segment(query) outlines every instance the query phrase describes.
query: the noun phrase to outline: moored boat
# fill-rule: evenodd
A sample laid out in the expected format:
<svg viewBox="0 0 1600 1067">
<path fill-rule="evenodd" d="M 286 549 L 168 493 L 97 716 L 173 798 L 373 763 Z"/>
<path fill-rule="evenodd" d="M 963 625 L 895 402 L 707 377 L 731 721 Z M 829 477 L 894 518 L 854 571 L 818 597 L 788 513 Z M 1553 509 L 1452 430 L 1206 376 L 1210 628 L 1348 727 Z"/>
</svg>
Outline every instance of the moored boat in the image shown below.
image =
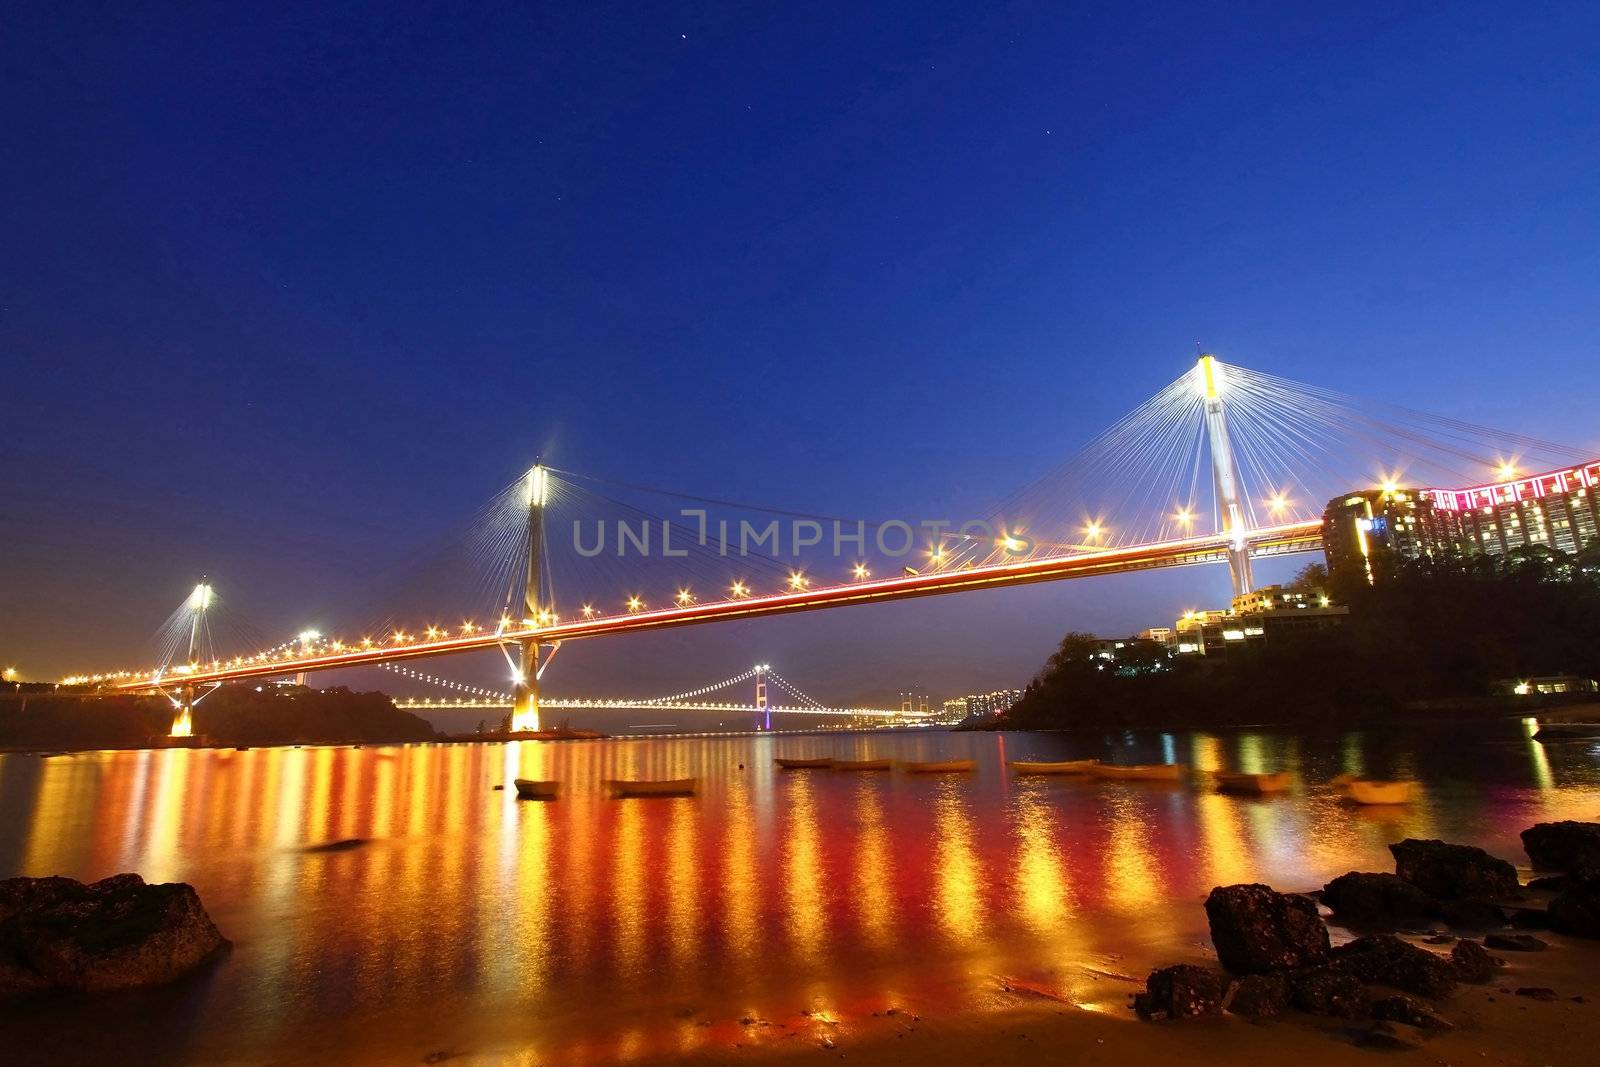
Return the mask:
<svg viewBox="0 0 1600 1067">
<path fill-rule="evenodd" d="M 514 785 L 519 799 L 554 799 L 558 796 L 560 783 L 556 781 L 532 780 L 519 778 L 514 780 Z"/>
<path fill-rule="evenodd" d="M 1170 781 L 1179 779 L 1184 768 L 1179 764 L 1131 765 L 1120 765 L 1097 763 L 1088 768 L 1092 776 L 1113 779 L 1165 780 Z"/>
<path fill-rule="evenodd" d="M 891 769 L 893 760 L 885 759 L 866 759 L 864 760 L 833 760 L 831 764 L 832 769 L 844 771 L 878 771 Z"/>
<path fill-rule="evenodd" d="M 1600 723 L 1562 723 L 1543 723 L 1533 736 L 1533 740 L 1541 742 L 1580 739 L 1589 739 L 1600 738 Z"/>
<path fill-rule="evenodd" d="M 1216 772 L 1213 775 L 1218 791 L 1230 793 L 1261 795 L 1286 791 L 1291 786 L 1291 775 L 1287 772 L 1280 772 L 1263 774 Z"/>
<path fill-rule="evenodd" d="M 1039 775 L 1063 775 L 1088 774 L 1099 761 L 1094 759 L 1083 759 L 1066 761 L 1011 761 L 1007 764 L 1017 774 Z"/>
<path fill-rule="evenodd" d="M 694 778 L 667 780 L 607 780 L 605 784 L 618 797 L 669 796 L 683 796 L 694 795 L 698 788 L 698 779 Z"/>
<path fill-rule="evenodd" d="M 1348 796 L 1357 803 L 1365 805 L 1395 805 L 1408 803 L 1412 796 L 1416 783 L 1408 780 L 1389 781 L 1355 778 L 1346 785 Z"/>
<path fill-rule="evenodd" d="M 1347 792 L 1351 783 L 1356 780 L 1358 776 L 1347 772 L 1335 776 L 1329 781 L 1329 785 L 1336 790 L 1342 792 Z"/>
<path fill-rule="evenodd" d="M 780 768 L 788 769 L 827 768 L 835 762 L 830 758 L 822 758 L 776 758 L 775 762 Z"/>
<path fill-rule="evenodd" d="M 909 773 L 963 773 L 975 770 L 975 761 L 969 759 L 963 760 L 928 761 L 920 762 L 912 761 L 902 762 L 901 767 Z"/>
</svg>

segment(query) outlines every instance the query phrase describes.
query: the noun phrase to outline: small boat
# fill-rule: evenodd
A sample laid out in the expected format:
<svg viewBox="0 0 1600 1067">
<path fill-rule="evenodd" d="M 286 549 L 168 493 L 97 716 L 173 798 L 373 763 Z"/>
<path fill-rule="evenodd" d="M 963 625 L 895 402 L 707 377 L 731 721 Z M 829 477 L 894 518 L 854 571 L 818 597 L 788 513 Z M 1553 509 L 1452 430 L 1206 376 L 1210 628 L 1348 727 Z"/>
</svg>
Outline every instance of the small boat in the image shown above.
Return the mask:
<svg viewBox="0 0 1600 1067">
<path fill-rule="evenodd" d="M 877 771 L 890 770 L 892 766 L 892 760 L 886 759 L 868 759 L 864 760 L 833 760 L 831 764 L 832 769 L 844 771 Z"/>
<path fill-rule="evenodd" d="M 1115 779 L 1164 780 L 1170 781 L 1179 779 L 1184 768 L 1181 764 L 1131 765 L 1120 765 L 1097 763 L 1089 767 L 1089 773 L 1096 777 Z"/>
<path fill-rule="evenodd" d="M 667 780 L 607 780 L 605 784 L 617 797 L 676 796 L 692 796 L 698 791 L 698 779 L 694 778 Z"/>
<path fill-rule="evenodd" d="M 1347 793 L 1350 785 L 1353 781 L 1357 780 L 1357 775 L 1346 772 L 1336 776 L 1329 781 L 1329 785 L 1337 791 Z"/>
<path fill-rule="evenodd" d="M 555 781 L 531 780 L 518 778 L 513 780 L 519 799 L 555 799 L 558 795 L 560 782 Z"/>
<path fill-rule="evenodd" d="M 1219 792 L 1253 795 L 1262 795 L 1287 791 L 1291 783 L 1291 775 L 1287 772 L 1281 772 L 1262 774 L 1215 772 L 1213 776 Z"/>
<path fill-rule="evenodd" d="M 1368 805 L 1395 805 L 1409 803 L 1416 783 L 1412 781 L 1387 781 L 1356 778 L 1350 781 L 1346 787 L 1350 798 L 1359 804 Z"/>
<path fill-rule="evenodd" d="M 1533 737 L 1535 741 L 1541 742 L 1580 739 L 1589 739 L 1600 738 L 1600 724 L 1588 723 L 1562 723 L 1543 723 Z"/>
<path fill-rule="evenodd" d="M 828 768 L 835 762 L 830 758 L 776 758 L 775 762 L 782 769 Z"/>
<path fill-rule="evenodd" d="M 1007 764 L 1017 774 L 1039 775 L 1059 775 L 1088 774 L 1099 761 L 1094 759 L 1083 759 L 1067 761 L 1011 761 Z"/>
<path fill-rule="evenodd" d="M 963 773 L 975 770 L 975 761 L 969 759 L 965 760 L 955 760 L 920 762 L 905 762 L 901 764 L 902 768 L 909 773 Z"/>
</svg>

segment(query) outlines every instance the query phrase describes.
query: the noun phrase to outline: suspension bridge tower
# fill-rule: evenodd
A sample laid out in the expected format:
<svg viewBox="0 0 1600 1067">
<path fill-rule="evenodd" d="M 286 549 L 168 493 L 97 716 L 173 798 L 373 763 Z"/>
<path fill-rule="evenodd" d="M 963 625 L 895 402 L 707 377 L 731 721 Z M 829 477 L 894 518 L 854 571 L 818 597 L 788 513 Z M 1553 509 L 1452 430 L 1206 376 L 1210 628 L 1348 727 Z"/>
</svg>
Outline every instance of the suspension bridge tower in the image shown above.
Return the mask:
<svg viewBox="0 0 1600 1067">
<path fill-rule="evenodd" d="M 528 472 L 525 496 L 528 506 L 527 570 L 524 591 L 523 617 L 526 625 L 540 625 L 544 615 L 542 577 L 543 549 L 543 513 L 547 492 L 547 474 L 542 465 L 536 465 Z M 510 725 L 512 731 L 534 731 L 540 728 L 538 700 L 539 663 L 541 643 L 535 638 L 521 641 L 519 661 L 513 689 L 513 706 Z"/>
<path fill-rule="evenodd" d="M 1249 526 L 1239 499 L 1239 478 L 1228 432 L 1223 399 L 1224 378 L 1212 354 L 1201 354 L 1196 369 L 1200 389 L 1204 402 L 1204 416 L 1213 471 L 1217 508 L 1228 543 L 1228 562 L 1235 596 L 1251 591 L 1253 584 L 1248 544 Z"/>
<path fill-rule="evenodd" d="M 757 729 L 771 731 L 772 724 L 765 673 L 768 668 L 765 664 L 755 667 L 755 705 L 757 709 Z"/>
<path fill-rule="evenodd" d="M 205 614 L 211 603 L 213 595 L 208 579 L 203 577 L 191 594 L 187 603 L 191 622 L 187 653 L 185 661 L 186 670 L 191 670 L 197 665 L 200 656 L 202 635 L 205 631 Z M 186 738 L 193 736 L 193 710 L 195 703 L 195 687 L 191 684 L 180 686 L 169 737 Z"/>
</svg>

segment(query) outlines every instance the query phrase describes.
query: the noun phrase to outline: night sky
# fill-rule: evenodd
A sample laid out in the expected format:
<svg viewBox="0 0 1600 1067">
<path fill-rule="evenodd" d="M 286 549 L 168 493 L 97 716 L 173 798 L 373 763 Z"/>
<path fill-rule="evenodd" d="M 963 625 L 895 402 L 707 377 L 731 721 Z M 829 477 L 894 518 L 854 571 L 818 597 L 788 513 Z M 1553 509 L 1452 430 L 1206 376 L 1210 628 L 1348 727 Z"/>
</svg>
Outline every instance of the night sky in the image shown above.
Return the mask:
<svg viewBox="0 0 1600 1067">
<path fill-rule="evenodd" d="M 1264 5 L 919 4 L 541 6 L 540 11 L 403 5 L 8 5 L 0 47 L 0 399 L 0 657 L 32 678 L 136 663 L 151 634 L 202 573 L 263 634 L 337 628 L 356 587 L 464 517 L 533 461 L 684 491 L 850 516 L 976 511 L 1052 466 L 1190 365 L 1197 341 L 1230 362 L 1599 450 L 1594 385 L 1600 310 L 1600 11 L 1577 5 L 1351 5 L 1324 17 Z M 1226 570 L 1217 568 L 956 597 L 574 645 L 545 678 L 549 691 L 635 694 L 690 687 L 765 661 L 828 700 L 921 685 L 939 695 L 1024 682 L 1067 628 L 1123 633 L 1228 597 Z M 465 679 L 504 675 L 494 656 L 428 668 Z"/>
</svg>

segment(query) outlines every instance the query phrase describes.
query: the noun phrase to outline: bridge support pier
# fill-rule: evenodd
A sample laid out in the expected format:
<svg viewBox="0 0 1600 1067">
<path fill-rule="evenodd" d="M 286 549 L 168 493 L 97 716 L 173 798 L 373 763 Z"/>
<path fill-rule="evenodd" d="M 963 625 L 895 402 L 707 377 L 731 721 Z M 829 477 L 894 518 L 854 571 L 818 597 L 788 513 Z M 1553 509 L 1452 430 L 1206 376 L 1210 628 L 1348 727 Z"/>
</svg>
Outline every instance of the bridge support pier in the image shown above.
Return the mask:
<svg viewBox="0 0 1600 1067">
<path fill-rule="evenodd" d="M 770 731 L 772 727 L 771 713 L 768 701 L 767 687 L 765 677 L 766 665 L 758 665 L 756 669 L 756 682 L 755 705 L 757 709 L 756 720 L 756 729 Z"/>
<path fill-rule="evenodd" d="M 521 643 L 521 650 L 519 662 L 519 676 L 514 688 L 510 729 L 515 732 L 540 730 L 540 722 L 538 696 L 539 642 L 530 640 Z"/>
<path fill-rule="evenodd" d="M 195 688 L 191 685 L 181 686 L 179 699 L 175 709 L 173 721 L 168 736 L 175 738 L 187 738 L 193 736 L 193 710 L 195 703 Z"/>
</svg>

